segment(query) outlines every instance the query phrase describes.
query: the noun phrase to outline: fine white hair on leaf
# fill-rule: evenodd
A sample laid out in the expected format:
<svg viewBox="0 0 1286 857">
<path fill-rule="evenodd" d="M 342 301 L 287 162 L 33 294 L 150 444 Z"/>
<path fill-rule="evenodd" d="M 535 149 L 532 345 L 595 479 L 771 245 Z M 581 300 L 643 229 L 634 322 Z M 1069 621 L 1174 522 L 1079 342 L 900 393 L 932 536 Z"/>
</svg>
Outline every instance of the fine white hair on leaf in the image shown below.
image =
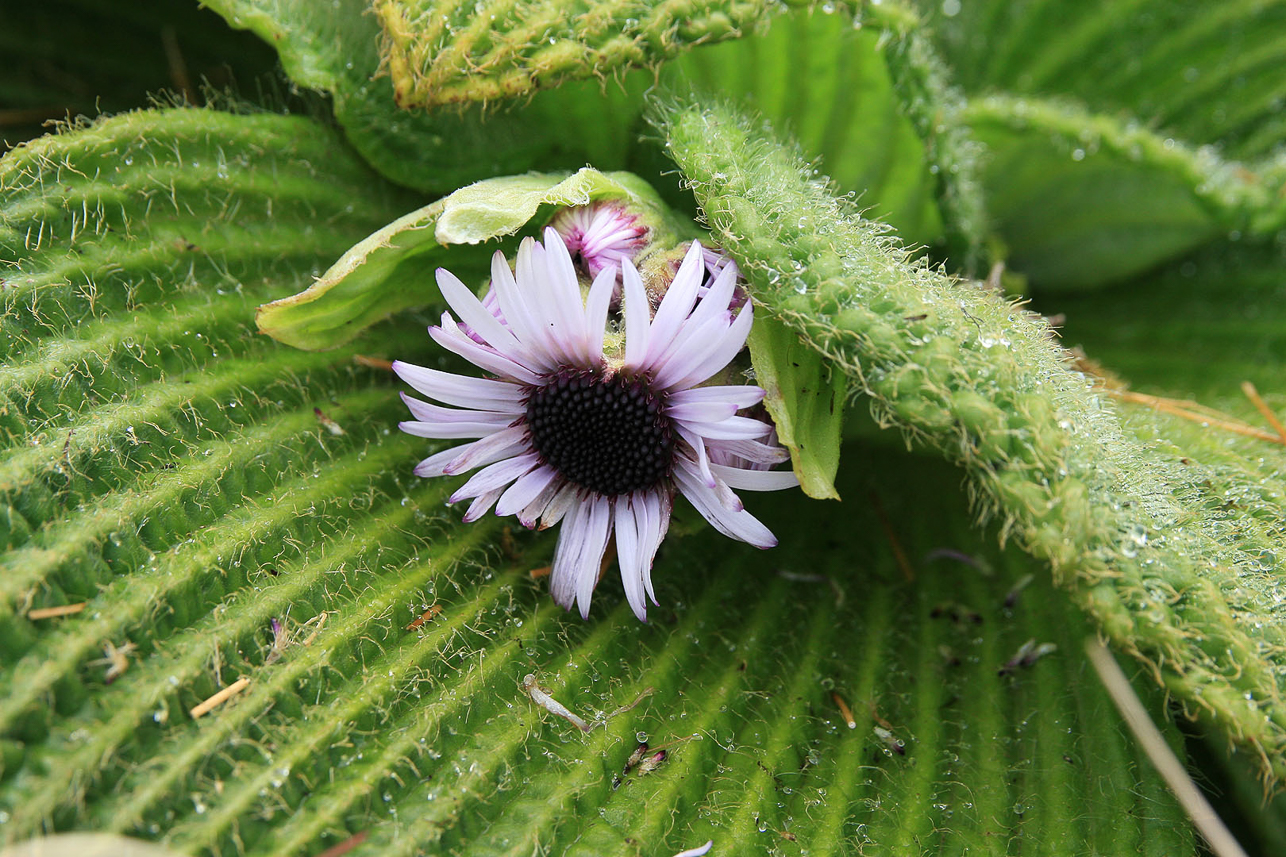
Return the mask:
<svg viewBox="0 0 1286 857">
<path fill-rule="evenodd" d="M 534 675 L 528 673 L 523 680 L 523 687 L 533 702 L 551 713 L 567 720 L 583 732 L 587 733 L 592 730 L 592 726 L 540 688 Z"/>
</svg>

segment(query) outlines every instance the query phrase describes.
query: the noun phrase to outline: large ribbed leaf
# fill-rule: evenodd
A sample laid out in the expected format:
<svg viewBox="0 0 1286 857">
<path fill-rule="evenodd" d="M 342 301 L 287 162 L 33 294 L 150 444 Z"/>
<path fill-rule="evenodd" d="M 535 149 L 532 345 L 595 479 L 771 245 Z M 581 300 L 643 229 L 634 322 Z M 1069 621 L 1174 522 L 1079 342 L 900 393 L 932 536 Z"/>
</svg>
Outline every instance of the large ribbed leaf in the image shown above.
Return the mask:
<svg viewBox="0 0 1286 857">
<path fill-rule="evenodd" d="M 1270 237 L 1282 226 L 1280 187 L 1286 178 L 1278 150 L 1284 126 L 1280 108 L 1286 82 L 1280 57 L 1286 49 L 1286 7 L 1279 2 L 1231 3 L 1091 0 L 926 2 L 923 8 L 960 85 L 974 98 L 966 119 L 990 150 L 984 178 L 992 219 L 1011 251 L 1010 266 L 1029 278 L 1034 288 L 1084 289 L 1121 281 L 1185 254 L 1218 236 Z M 1266 206 L 1276 209 L 1270 220 L 1245 216 Z"/>
<path fill-rule="evenodd" d="M 1111 409 L 1069 365 L 1044 321 L 999 298 L 993 291 L 957 282 L 915 261 L 894 241 L 831 194 L 796 154 L 729 109 L 689 106 L 666 113 L 669 148 L 694 187 L 715 235 L 737 258 L 767 309 L 847 372 L 867 395 L 880 422 L 900 428 L 966 469 L 979 508 L 1002 519 L 1002 530 L 1052 567 L 1056 579 L 1119 647 L 1143 660 L 1174 696 L 1259 756 L 1264 777 L 1286 776 L 1286 704 L 1283 700 L 1286 642 L 1276 616 L 1286 592 L 1262 562 L 1283 550 L 1280 507 L 1268 498 L 1268 521 L 1224 503 L 1218 460 L 1183 456 L 1129 439 Z"/>
<path fill-rule="evenodd" d="M 47 830 L 90 828 L 158 839 L 185 853 L 314 854 L 341 842 L 347 853 L 671 853 L 713 837 L 724 854 L 762 849 L 791 853 L 1025 851 L 1190 854 L 1193 845 L 1172 801 L 1135 753 L 1079 653 L 1086 625 L 1041 575 L 1018 593 L 1032 561 L 979 538 L 950 468 L 876 446 L 850 448 L 844 507 L 781 494 L 753 506 L 783 536 L 781 549 L 761 553 L 704 531 L 666 544 L 655 572 L 664 607 L 640 625 L 610 580 L 603 584 L 588 623 L 558 610 L 528 571 L 547 562 L 553 536 L 512 532 L 495 518 L 467 527 L 442 503 L 452 485 L 409 476 L 424 443 L 391 430 L 401 408 L 388 376 L 353 364 L 354 349 L 318 354 L 292 350 L 252 333 L 253 308 L 266 297 L 295 291 L 352 243 L 414 203 L 391 194 L 317 124 L 296 118 L 173 111 L 130 115 L 20 149 L 1 161 L 5 347 L 0 468 L 8 545 L 0 580 L 0 837 L 6 842 Z M 415 320 L 381 329 L 366 353 L 428 359 L 421 327 Z M 595 725 L 587 734 L 534 705 L 525 676 Z M 622 770 L 643 738 L 668 756 Z M 1014 661 L 1028 640 L 1058 647 L 1032 663 Z M 191 710 L 220 688 L 240 691 L 200 716 Z M 32 611 L 85 602 L 82 612 L 47 619 Z M 859 498 L 878 490 L 884 513 Z"/>
<path fill-rule="evenodd" d="M 1123 111 L 1177 136 L 1200 143 L 1220 143 L 1236 157 L 1259 157 L 1276 149 L 1286 129 L 1280 103 L 1286 83 L 1286 6 L 1276 1 L 1209 3 L 1198 0 L 1018 0 L 938 3 L 921 0 L 960 83 L 971 92 L 1007 91 L 1016 94 L 1072 96 L 1107 115 Z"/>
<path fill-rule="evenodd" d="M 995 97 L 972 101 L 966 113 L 971 128 L 991 152 L 984 173 L 993 221 L 1013 251 L 1009 262 L 1039 289 L 1099 287 L 1132 276 L 1188 252 L 1221 235 L 1231 234 L 1251 241 L 1269 240 L 1286 224 L 1286 198 L 1278 192 L 1286 178 L 1286 159 L 1250 165 L 1223 160 L 1212 147 L 1195 148 L 1130 122 L 1091 114 L 1056 103 Z"/>
</svg>

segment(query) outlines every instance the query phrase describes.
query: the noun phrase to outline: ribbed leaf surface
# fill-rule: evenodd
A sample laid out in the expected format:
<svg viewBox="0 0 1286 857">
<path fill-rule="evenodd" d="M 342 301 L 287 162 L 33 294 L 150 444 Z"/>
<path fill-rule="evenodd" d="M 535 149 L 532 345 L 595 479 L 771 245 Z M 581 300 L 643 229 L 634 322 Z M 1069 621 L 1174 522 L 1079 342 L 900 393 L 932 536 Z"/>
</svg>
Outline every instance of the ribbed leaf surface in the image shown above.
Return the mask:
<svg viewBox="0 0 1286 857">
<path fill-rule="evenodd" d="M 1279 159 L 1249 165 L 1223 160 L 1212 147 L 1196 148 L 1133 123 L 1091 114 L 1053 102 L 994 97 L 972 101 L 966 113 L 970 126 L 990 153 L 984 173 L 990 210 L 998 229 L 1013 251 L 1008 263 L 1029 278 L 1035 289 L 1097 288 L 1139 274 L 1226 234 L 1254 241 L 1268 241 L 1286 225 L 1286 198 L 1278 192 L 1286 178 L 1286 162 Z"/>
<path fill-rule="evenodd" d="M 1137 0 L 1128 3 L 1111 0 L 992 0 L 988 2 L 923 3 L 959 81 L 968 91 L 1072 96 L 1106 115 L 1123 111 L 1179 137 L 1200 143 L 1221 143 L 1234 157 L 1259 157 L 1276 149 L 1286 128 L 1280 107 L 1286 80 L 1286 6 L 1279 2 L 1204 3 L 1199 0 Z"/>
<path fill-rule="evenodd" d="M 877 447 L 851 447 L 845 506 L 785 494 L 753 507 L 782 534 L 782 548 L 764 554 L 701 530 L 666 544 L 655 571 L 664 607 L 640 625 L 608 579 L 588 623 L 557 610 L 529 571 L 548 562 L 552 536 L 512 532 L 495 518 L 467 527 L 442 502 L 452 486 L 409 476 L 424 444 L 391 430 L 401 411 L 388 376 L 353 364 L 354 351 L 296 352 L 251 333 L 253 308 L 265 298 L 294 291 L 350 245 L 413 203 L 388 192 L 322 128 L 303 119 L 175 111 L 123 117 L 13 152 L 2 162 L 5 301 L 4 440 L 0 476 L 8 526 L 0 595 L 0 828 L 5 843 L 46 830 L 90 828 L 163 840 L 185 853 L 313 854 L 341 842 L 353 853 L 672 853 L 714 837 L 723 853 L 956 853 L 1057 847 L 1070 853 L 1191 854 L 1191 840 L 1171 801 L 1135 754 L 1078 652 L 1085 625 L 1042 576 L 1016 593 L 1030 560 L 982 546 L 949 469 Z M 366 341 L 366 354 L 432 359 L 414 319 Z M 527 675 L 595 726 L 585 734 L 536 706 L 522 684 Z M 1029 638 L 1059 647 L 1029 665 L 1007 666 Z M 667 757 L 622 771 L 642 738 Z M 198 718 L 191 710 L 221 687 L 241 691 Z M 31 610 L 87 602 L 81 613 L 33 619 Z M 863 495 L 878 490 L 890 532 Z M 99 657 L 110 643 L 125 669 Z"/>
</svg>

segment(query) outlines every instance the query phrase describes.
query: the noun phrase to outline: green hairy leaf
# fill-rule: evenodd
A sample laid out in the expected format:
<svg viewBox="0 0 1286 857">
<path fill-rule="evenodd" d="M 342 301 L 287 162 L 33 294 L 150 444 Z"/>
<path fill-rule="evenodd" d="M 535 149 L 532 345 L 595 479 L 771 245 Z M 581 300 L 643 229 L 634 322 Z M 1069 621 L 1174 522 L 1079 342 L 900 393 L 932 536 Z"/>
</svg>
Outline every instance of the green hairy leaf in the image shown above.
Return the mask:
<svg viewBox="0 0 1286 857">
<path fill-rule="evenodd" d="M 308 0 L 215 0 L 207 5 L 234 27 L 249 29 L 278 51 L 283 66 L 296 84 L 330 94 L 335 115 L 350 142 L 374 168 L 397 182 L 426 192 L 443 193 L 484 177 L 518 172 L 533 167 L 552 151 L 555 142 L 545 117 L 515 113 L 495 121 L 485 121 L 482 109 L 430 114 L 400 110 L 388 79 L 377 75 L 380 65 L 378 24 L 362 0 L 344 0 L 323 6 Z"/>
<path fill-rule="evenodd" d="M 1280 551 L 1280 528 L 1248 527 L 1234 547 L 1223 536 L 1222 498 L 1201 461 L 1184 460 L 1129 440 L 1109 407 L 1071 369 L 1044 322 L 988 291 L 951 279 L 914 260 L 877 225 L 864 220 L 813 176 L 798 155 L 728 108 L 687 105 L 661 111 L 671 152 L 696 191 L 714 234 L 735 255 L 767 309 L 853 378 L 882 424 L 896 426 L 965 468 L 981 512 L 1001 519 L 1003 532 L 1051 567 L 1057 581 L 1116 644 L 1145 662 L 1172 695 L 1260 757 L 1265 778 L 1286 774 L 1279 633 L 1271 617 L 1284 596 L 1278 580 L 1264 574 L 1258 557 Z M 793 265 L 799 272 L 792 280 L 777 273 Z"/>
<path fill-rule="evenodd" d="M 708 0 L 679 4 L 645 0 L 580 8 L 529 2 L 497 2 L 482 10 L 445 0 L 378 0 L 372 7 L 383 28 L 386 59 L 398 104 L 404 107 L 432 107 L 459 102 L 482 102 L 525 95 L 542 86 L 553 86 L 565 80 L 605 76 L 623 67 L 652 65 L 695 44 L 736 37 L 787 7 L 776 0 Z"/>
</svg>

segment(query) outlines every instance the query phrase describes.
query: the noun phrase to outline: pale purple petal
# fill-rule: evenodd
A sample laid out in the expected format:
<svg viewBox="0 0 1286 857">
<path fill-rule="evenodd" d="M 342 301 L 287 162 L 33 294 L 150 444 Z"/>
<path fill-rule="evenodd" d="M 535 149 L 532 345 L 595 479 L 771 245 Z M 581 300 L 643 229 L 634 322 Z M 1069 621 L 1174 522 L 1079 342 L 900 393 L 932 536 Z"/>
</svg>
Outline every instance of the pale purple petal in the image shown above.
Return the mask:
<svg viewBox="0 0 1286 857">
<path fill-rule="evenodd" d="M 700 300 L 692 314 L 689 323 L 695 324 L 716 316 L 727 311 L 734 292 L 739 272 L 733 266 L 723 270 L 716 278 L 709 290 Z"/>
<path fill-rule="evenodd" d="M 615 505 L 615 526 L 617 553 L 622 582 L 628 603 L 639 620 L 646 621 L 646 596 L 643 581 L 644 570 L 643 565 L 644 561 L 643 550 L 639 537 L 636 506 L 633 498 L 619 497 Z"/>
<path fill-rule="evenodd" d="M 711 463 L 710 470 L 731 488 L 758 491 L 773 491 L 799 486 L 799 481 L 792 470 L 751 470 Z"/>
<path fill-rule="evenodd" d="M 649 368 L 662 357 L 692 311 L 697 295 L 697 291 L 703 279 L 704 269 L 699 242 L 695 241 L 656 311 L 650 331 L 647 353 L 642 365 Z"/>
<path fill-rule="evenodd" d="M 589 513 L 588 518 L 582 518 L 586 531 L 583 550 L 575 572 L 576 597 L 582 618 L 588 618 L 589 609 L 593 591 L 597 584 L 604 554 L 611 534 L 613 500 L 597 496 L 587 502 Z"/>
<path fill-rule="evenodd" d="M 743 541 L 760 548 L 768 548 L 777 545 L 777 539 L 765 526 L 744 509 L 735 512 L 723 507 L 715 491 L 702 483 L 700 479 L 683 467 L 675 467 L 675 477 L 683 494 L 706 520 L 724 535 Z"/>
<path fill-rule="evenodd" d="M 643 507 L 646 516 L 639 516 L 639 537 L 644 546 L 644 584 L 649 597 L 653 603 L 659 605 L 654 592 L 651 573 L 655 556 L 667 533 L 673 509 L 673 496 L 669 490 L 646 492 Z"/>
<path fill-rule="evenodd" d="M 570 510 L 579 506 L 581 501 L 579 489 L 567 482 L 551 500 L 542 514 L 539 529 L 543 530 L 558 524 Z"/>
<path fill-rule="evenodd" d="M 508 426 L 518 418 L 516 414 L 477 409 L 458 409 L 448 408 L 421 401 L 404 393 L 399 394 L 414 417 L 420 422 L 451 424 L 468 422 L 485 423 L 495 423 L 497 430 Z"/>
<path fill-rule="evenodd" d="M 556 479 L 545 486 L 539 494 L 517 513 L 518 520 L 526 529 L 533 529 L 560 490 L 567 486 L 561 479 Z"/>
<path fill-rule="evenodd" d="M 716 422 L 686 422 L 685 426 L 688 430 L 698 433 L 708 439 L 726 440 L 755 439 L 766 435 L 773 430 L 770 424 L 751 418 L 735 416 Z"/>
<path fill-rule="evenodd" d="M 444 467 L 444 475 L 457 475 L 477 467 L 481 467 L 530 449 L 526 426 L 520 425 L 499 431 L 470 444 L 455 448 L 460 454 Z"/>
<path fill-rule="evenodd" d="M 493 434 L 474 442 L 453 447 L 439 452 L 420 462 L 413 471 L 417 476 L 428 477 L 456 475 L 472 468 L 486 465 L 503 458 L 512 457 L 527 448 L 524 428 L 518 427 Z"/>
<path fill-rule="evenodd" d="M 582 365 L 601 358 L 601 354 L 592 356 L 588 351 L 583 299 L 574 266 L 566 247 L 555 230 L 547 227 L 545 231 L 544 255 L 544 269 L 554 301 L 553 312 L 557 314 L 561 322 L 557 329 L 560 343 L 567 354 Z M 542 254 L 536 254 L 538 261 Z"/>
<path fill-rule="evenodd" d="M 519 512 L 533 500 L 557 477 L 557 473 L 552 467 L 540 466 L 522 476 L 507 489 L 498 502 L 495 513 L 499 516 L 507 516 Z"/>
<path fill-rule="evenodd" d="M 421 393 L 450 405 L 477 409 L 519 413 L 525 410 L 522 388 L 512 382 L 463 376 L 398 361 L 393 361 L 392 369 L 404 381 Z"/>
<path fill-rule="evenodd" d="M 448 504 L 503 488 L 526 473 L 538 464 L 538 456 L 533 452 L 491 464 L 476 473 L 448 499 Z"/>
<path fill-rule="evenodd" d="M 577 503 L 569 507 L 556 545 L 551 572 L 550 585 L 551 596 L 557 604 L 565 609 L 570 609 L 575 602 L 576 588 L 575 570 L 579 567 L 579 559 L 584 550 L 584 545 L 588 534 L 586 525 L 582 518 L 587 519 L 589 515 L 589 504 Z"/>
<path fill-rule="evenodd" d="M 694 388 L 674 391 L 668 395 L 669 405 L 679 405 L 712 402 L 725 402 L 733 404 L 739 409 L 751 407 L 763 400 L 766 394 L 762 388 L 751 385 L 739 385 L 735 386 L 725 385 Z"/>
<path fill-rule="evenodd" d="M 448 439 L 479 438 L 494 434 L 505 426 L 483 421 L 447 423 L 435 422 L 403 421 L 398 424 L 399 430 L 414 436 L 433 439 Z"/>
<path fill-rule="evenodd" d="M 684 425 L 677 425 L 676 428 L 681 437 L 692 449 L 697 457 L 695 463 L 698 475 L 710 487 L 714 487 L 717 481 L 710 468 L 710 464 L 704 439 L 700 435 L 688 430 Z"/>
<path fill-rule="evenodd" d="M 685 388 L 691 385 L 676 383 L 681 379 L 706 366 L 712 355 L 718 350 L 729 329 L 727 321 L 720 319 L 712 319 L 703 324 L 684 329 L 681 335 L 673 342 L 664 355 L 648 364 L 653 373 L 654 384 L 657 389 Z M 727 365 L 727 361 L 718 368 L 720 369 Z"/>
<path fill-rule="evenodd" d="M 617 267 L 607 265 L 598 275 L 593 282 L 586 302 L 585 317 L 588 354 L 601 358 L 608 313 L 611 303 L 617 277 Z"/>
<path fill-rule="evenodd" d="M 667 416 L 674 420 L 700 422 L 719 422 L 735 415 L 739 407 L 736 403 L 717 400 L 691 403 L 675 403 L 671 400 L 667 403 L 666 412 Z"/>
<path fill-rule="evenodd" d="M 739 512 L 745 508 L 743 503 L 738 495 L 732 490 L 728 484 L 721 479 L 716 477 L 714 480 L 713 491 L 716 497 L 724 509 L 734 512 Z M 685 465 L 681 462 L 680 467 Z"/>
<path fill-rule="evenodd" d="M 472 502 L 462 519 L 466 523 L 471 523 L 481 518 L 491 507 L 502 494 L 503 489 L 496 489 L 480 495 Z"/>
<path fill-rule="evenodd" d="M 625 354 L 625 367 L 632 369 L 640 369 L 647 354 L 649 336 L 651 305 L 640 276 L 632 262 L 626 261 L 622 270 L 622 278 L 624 286 L 624 309 L 626 333 Z"/>
<path fill-rule="evenodd" d="M 587 618 L 593 590 L 597 582 L 602 560 L 611 530 L 611 500 L 600 497 L 594 497 L 573 507 L 561 531 L 551 574 L 551 591 L 557 603 L 569 610 L 573 603 L 578 604 L 583 618 Z"/>
<path fill-rule="evenodd" d="M 548 350 L 548 336 L 544 327 L 544 315 L 533 311 L 525 296 L 518 286 L 506 260 L 501 252 L 497 251 L 492 258 L 492 290 L 509 325 L 518 339 L 530 346 L 532 358 L 546 371 L 553 369 L 557 363 Z"/>
<path fill-rule="evenodd" d="M 724 464 L 738 465 L 740 459 L 748 463 L 760 465 L 771 465 L 783 462 L 789 459 L 789 453 L 785 448 L 754 440 L 712 440 L 707 445 L 712 461 Z"/>
<path fill-rule="evenodd" d="M 718 348 L 706 356 L 704 360 L 685 375 L 671 382 L 675 387 L 691 387 L 704 381 L 726 367 L 744 346 L 753 321 L 752 303 L 746 303 L 727 331 L 720 339 Z"/>
<path fill-rule="evenodd" d="M 526 304 L 533 327 L 534 340 L 552 363 L 561 364 L 574 360 L 574 355 L 564 347 L 565 336 L 559 297 L 547 273 L 546 254 L 544 248 L 531 237 L 522 240 L 516 259 L 516 272 L 517 288 Z"/>
<path fill-rule="evenodd" d="M 417 464 L 413 471 L 417 476 L 426 477 L 433 477 L 446 475 L 445 466 L 461 455 L 462 452 L 474 445 L 470 443 L 445 449 L 428 457 Z"/>
<path fill-rule="evenodd" d="M 448 315 L 443 315 L 443 326 L 429 328 L 430 335 L 439 345 L 468 360 L 483 369 L 497 375 L 515 380 L 525 384 L 534 385 L 540 383 L 540 376 L 524 366 L 486 346 L 481 345 L 465 335 Z"/>
<path fill-rule="evenodd" d="M 462 322 L 468 325 L 492 347 L 530 369 L 538 367 L 529 349 L 518 341 L 510 330 L 500 323 L 464 283 L 444 268 L 437 268 L 436 277 L 440 291 L 450 307 L 454 310 Z"/>
</svg>

